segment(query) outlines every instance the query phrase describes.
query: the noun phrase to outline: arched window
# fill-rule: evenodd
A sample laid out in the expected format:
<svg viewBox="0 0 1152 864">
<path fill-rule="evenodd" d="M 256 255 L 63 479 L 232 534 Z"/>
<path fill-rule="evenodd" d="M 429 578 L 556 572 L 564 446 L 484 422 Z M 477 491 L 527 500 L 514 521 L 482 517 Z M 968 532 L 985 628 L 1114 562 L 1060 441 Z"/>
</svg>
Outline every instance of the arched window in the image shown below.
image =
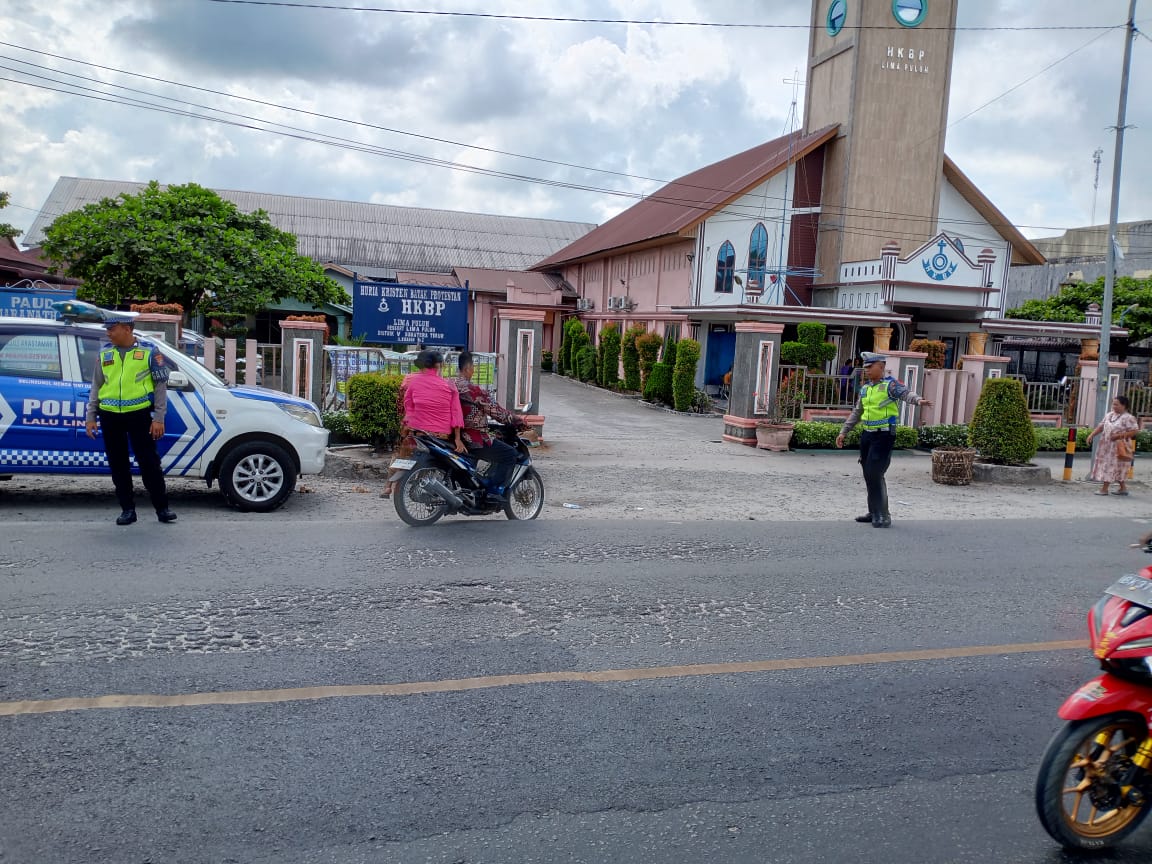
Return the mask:
<svg viewBox="0 0 1152 864">
<path fill-rule="evenodd" d="M 715 293 L 733 293 L 735 265 L 735 251 L 733 246 L 729 241 L 725 241 L 720 248 L 717 258 L 715 288 Z"/>
<path fill-rule="evenodd" d="M 768 235 L 763 223 L 758 223 L 753 230 L 750 238 L 747 269 L 747 282 L 749 286 L 756 284 L 763 288 L 765 284 Z"/>
</svg>

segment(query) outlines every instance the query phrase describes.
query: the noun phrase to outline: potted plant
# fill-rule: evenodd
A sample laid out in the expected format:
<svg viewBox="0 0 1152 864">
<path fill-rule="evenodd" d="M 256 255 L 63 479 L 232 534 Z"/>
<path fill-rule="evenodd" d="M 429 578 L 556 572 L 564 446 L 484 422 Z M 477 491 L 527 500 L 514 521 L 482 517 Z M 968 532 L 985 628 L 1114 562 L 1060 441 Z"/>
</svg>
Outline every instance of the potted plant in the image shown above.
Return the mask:
<svg viewBox="0 0 1152 864">
<path fill-rule="evenodd" d="M 797 369 L 787 375 L 778 387 L 769 417 L 756 423 L 757 448 L 778 452 L 787 451 L 795 428 L 794 421 L 800 417 L 806 397 L 804 386 L 804 377 Z"/>
</svg>

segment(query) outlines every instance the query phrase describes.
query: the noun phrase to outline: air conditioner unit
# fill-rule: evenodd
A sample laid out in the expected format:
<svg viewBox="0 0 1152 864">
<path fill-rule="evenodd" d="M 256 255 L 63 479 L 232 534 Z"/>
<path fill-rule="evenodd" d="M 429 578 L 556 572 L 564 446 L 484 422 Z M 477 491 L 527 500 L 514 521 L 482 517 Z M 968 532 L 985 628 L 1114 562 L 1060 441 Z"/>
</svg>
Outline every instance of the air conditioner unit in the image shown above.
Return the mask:
<svg viewBox="0 0 1152 864">
<path fill-rule="evenodd" d="M 618 309 L 630 311 L 637 305 L 629 296 L 622 296 L 618 298 Z"/>
<path fill-rule="evenodd" d="M 607 309 L 612 310 L 616 310 L 621 308 L 620 302 L 622 298 L 615 296 L 609 296 L 607 303 Z"/>
<path fill-rule="evenodd" d="M 591 311 L 594 307 L 594 301 L 589 298 L 578 298 L 576 304 L 577 311 Z"/>
</svg>

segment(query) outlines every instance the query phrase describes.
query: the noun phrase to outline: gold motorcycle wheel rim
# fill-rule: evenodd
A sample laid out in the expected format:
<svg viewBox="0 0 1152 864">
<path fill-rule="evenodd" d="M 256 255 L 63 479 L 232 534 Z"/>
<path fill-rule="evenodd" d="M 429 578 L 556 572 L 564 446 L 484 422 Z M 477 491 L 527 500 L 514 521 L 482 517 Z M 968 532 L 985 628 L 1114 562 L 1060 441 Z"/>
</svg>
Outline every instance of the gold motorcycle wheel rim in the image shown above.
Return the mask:
<svg viewBox="0 0 1152 864">
<path fill-rule="evenodd" d="M 1143 807 L 1122 805 L 1106 809 L 1100 807 L 1091 799 L 1094 789 L 1108 780 L 1110 769 L 1115 767 L 1114 760 L 1131 758 L 1144 738 L 1143 730 L 1138 731 L 1134 724 L 1117 723 L 1107 726 L 1081 741 L 1068 764 L 1062 789 L 1062 811 L 1065 822 L 1072 831 L 1085 838 L 1103 838 L 1120 831 L 1140 815 Z"/>
</svg>

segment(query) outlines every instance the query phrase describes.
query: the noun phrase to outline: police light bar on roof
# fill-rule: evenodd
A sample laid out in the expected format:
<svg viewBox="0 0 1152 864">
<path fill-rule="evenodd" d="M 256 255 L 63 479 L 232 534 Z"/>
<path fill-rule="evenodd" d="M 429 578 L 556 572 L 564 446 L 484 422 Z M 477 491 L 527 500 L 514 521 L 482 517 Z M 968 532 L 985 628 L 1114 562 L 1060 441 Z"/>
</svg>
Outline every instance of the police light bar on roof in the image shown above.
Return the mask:
<svg viewBox="0 0 1152 864">
<path fill-rule="evenodd" d="M 104 323 L 108 311 L 87 302 L 71 299 L 52 303 L 52 307 L 62 320 L 69 321 L 74 321 L 98 323 Z"/>
</svg>

